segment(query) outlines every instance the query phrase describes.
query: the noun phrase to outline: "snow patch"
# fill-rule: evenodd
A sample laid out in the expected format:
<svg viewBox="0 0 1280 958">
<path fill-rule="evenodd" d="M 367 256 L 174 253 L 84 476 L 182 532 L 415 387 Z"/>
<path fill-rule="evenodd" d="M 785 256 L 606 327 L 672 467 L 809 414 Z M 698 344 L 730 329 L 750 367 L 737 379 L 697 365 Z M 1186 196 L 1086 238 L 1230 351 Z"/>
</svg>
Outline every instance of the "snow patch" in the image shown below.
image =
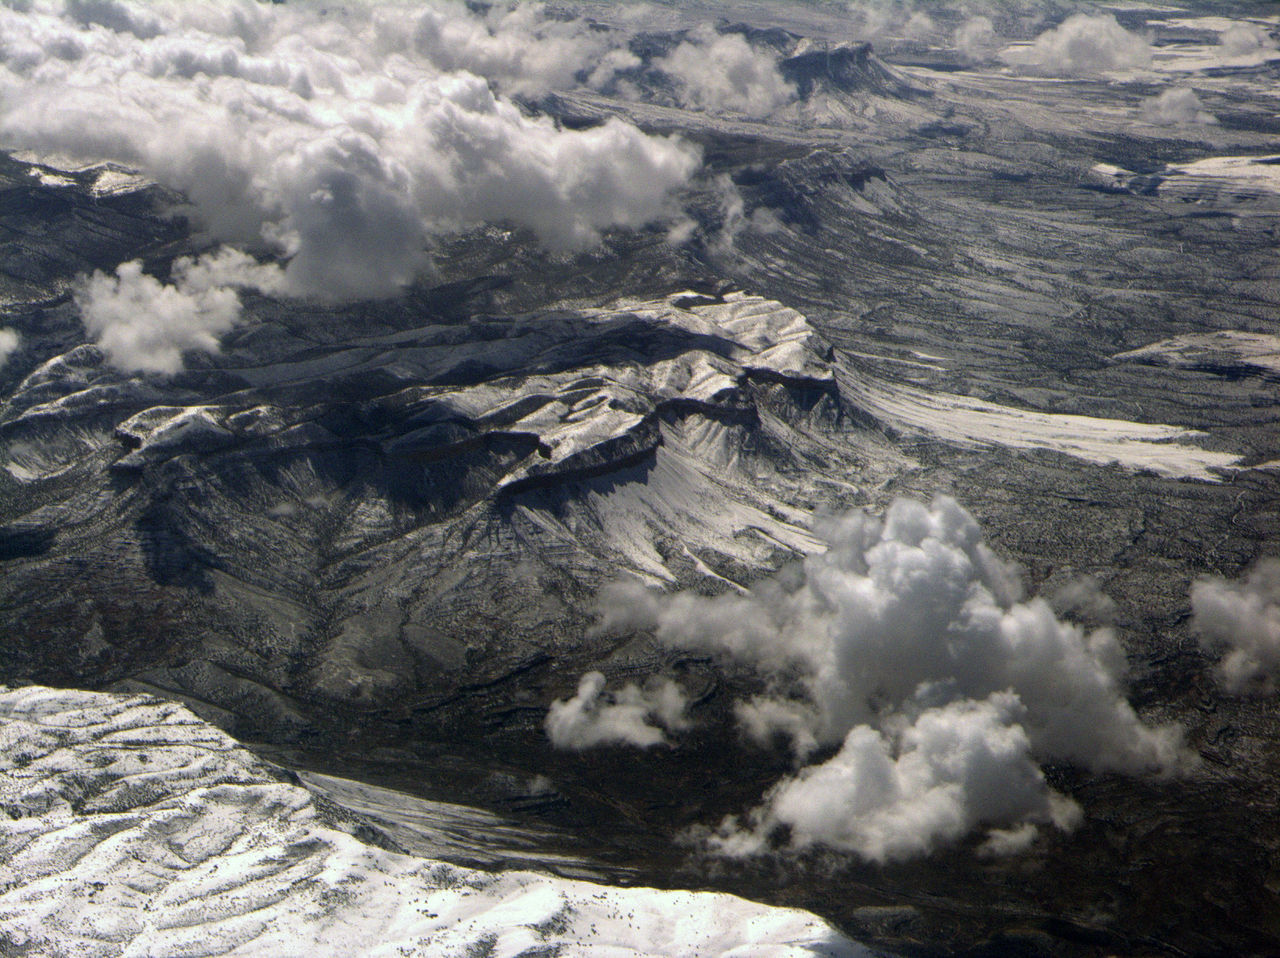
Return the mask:
<svg viewBox="0 0 1280 958">
<path fill-rule="evenodd" d="M 1267 374 L 1280 375 L 1280 335 L 1228 330 L 1198 334 L 1189 334 L 1162 341 L 1114 355 L 1114 359 L 1181 368 L 1219 370 L 1243 369 Z"/>
<path fill-rule="evenodd" d="M 809 913 L 755 904 L 729 895 L 606 886 L 524 872 L 489 873 L 368 846 L 335 826 L 304 788 L 282 783 L 270 768 L 180 706 L 152 699 L 32 687 L 0 691 L 0 850 L 7 872 L 0 894 L 0 919 L 8 946 L 48 956 L 219 954 L 404 955 L 566 953 L 585 955 L 863 956 L 871 954 Z"/>
<path fill-rule="evenodd" d="M 929 435 L 946 442 L 968 445 L 1050 450 L 1101 465 L 1116 463 L 1130 470 L 1148 470 L 1165 477 L 1190 478 L 1211 482 L 1221 481 L 1219 470 L 1229 469 L 1241 458 L 1235 454 L 1204 449 L 1191 441 L 1206 434 L 1180 427 L 1019 409 L 965 396 L 929 392 L 909 386 L 889 383 L 849 369 L 840 369 L 841 392 L 885 425 L 906 433 Z"/>
</svg>

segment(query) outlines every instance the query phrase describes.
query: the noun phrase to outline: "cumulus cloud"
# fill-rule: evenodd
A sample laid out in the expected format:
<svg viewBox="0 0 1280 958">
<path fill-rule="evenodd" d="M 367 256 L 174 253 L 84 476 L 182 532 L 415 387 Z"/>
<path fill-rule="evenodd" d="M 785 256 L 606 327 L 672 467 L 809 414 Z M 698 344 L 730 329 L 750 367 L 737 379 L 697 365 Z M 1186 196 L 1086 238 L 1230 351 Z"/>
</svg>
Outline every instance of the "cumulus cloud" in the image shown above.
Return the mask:
<svg viewBox="0 0 1280 958">
<path fill-rule="evenodd" d="M 601 672 L 590 672 L 581 677 L 576 696 L 567 700 L 557 700 L 551 705 L 544 725 L 552 743 L 556 748 L 582 750 L 605 745 L 627 745 L 646 748 L 667 742 L 664 730 L 678 731 L 687 727 L 687 698 L 679 685 L 669 680 L 660 680 L 649 683 L 644 689 L 632 683 L 613 693 L 606 691 L 606 679 Z"/>
<path fill-rule="evenodd" d="M 776 214 L 767 207 L 759 207 L 748 213 L 746 200 L 728 175 L 720 175 L 710 181 L 710 192 L 716 201 L 715 221 L 718 225 L 710 229 L 706 244 L 710 251 L 719 255 L 733 255 L 739 237 L 745 232 L 751 231 L 760 234 L 767 234 L 783 228 Z M 692 236 L 697 226 L 691 222 L 686 227 L 686 239 Z"/>
<path fill-rule="evenodd" d="M 954 45 L 961 58 L 969 62 L 980 63 L 990 60 L 1000 48 L 1001 42 L 990 18 L 980 15 L 968 19 L 956 29 L 953 40 Z"/>
<path fill-rule="evenodd" d="M 595 71 L 606 58 L 613 67 L 630 63 L 619 47 L 624 38 L 582 18 L 552 15 L 542 3 L 503 4 L 469 7 L 459 2 L 434 3 L 411 19 L 388 12 L 378 18 L 381 36 L 402 50 L 412 49 L 443 70 L 471 72 L 496 82 L 505 93 L 534 96 L 549 90 L 573 86 L 584 71 Z M 597 82 L 608 77 L 597 75 Z"/>
<path fill-rule="evenodd" d="M 1144 68 L 1151 64 L 1153 52 L 1148 38 L 1125 29 L 1112 14 L 1094 15 L 1079 13 L 1070 17 L 1059 25 L 1043 32 L 1029 44 L 1008 47 L 1000 52 L 1000 59 L 1011 66 L 1026 72 L 1051 76 L 1086 76 L 1115 71 Z"/>
<path fill-rule="evenodd" d="M 923 4 L 898 0 L 851 0 L 848 4 L 850 33 L 859 40 L 877 43 L 899 40 L 921 41 L 935 34 L 938 28 L 934 19 Z"/>
<path fill-rule="evenodd" d="M 645 627 L 670 646 L 721 652 L 780 679 L 798 674 L 816 742 L 835 745 L 855 725 L 875 720 L 883 707 L 909 701 L 921 686 L 947 687 L 960 696 L 980 698 L 1009 688 L 1020 694 L 1027 709 L 1027 729 L 1038 754 L 1074 761 L 1093 769 L 1137 771 L 1173 768 L 1182 758 L 1177 730 L 1144 725 L 1120 693 L 1125 660 L 1112 631 L 1104 628 L 1091 633 L 1058 618 L 1044 599 L 1021 600 L 1017 576 L 983 544 L 976 520 L 953 500 L 942 496 L 931 506 L 898 499 L 880 520 L 858 512 L 831 522 L 824 530 L 828 551 L 807 558 L 801 567 L 755 585 L 746 595 L 702 596 L 691 593 L 661 594 L 632 583 L 621 583 L 605 591 L 603 629 Z"/>
<path fill-rule="evenodd" d="M 66 0 L 65 10 L 67 17 L 84 27 L 99 25 L 115 32 L 130 33 L 142 39 L 149 39 L 159 34 L 161 29 L 157 21 L 143 12 L 132 9 L 118 0 Z"/>
<path fill-rule="evenodd" d="M 1277 49 L 1277 43 L 1268 31 L 1256 24 L 1238 23 L 1221 32 L 1219 36 L 1219 43 L 1225 56 L 1231 58 L 1253 56 Z"/>
<path fill-rule="evenodd" d="M 903 22 L 903 13 L 901 5 L 896 6 L 880 2 L 867 2 L 867 0 L 853 0 L 849 4 L 850 30 L 859 40 L 874 42 L 884 39 L 893 35 Z"/>
<path fill-rule="evenodd" d="M 697 29 L 665 57 L 654 61 L 654 67 L 672 78 L 678 86 L 682 102 L 689 107 L 717 112 L 731 111 L 757 117 L 767 115 L 796 97 L 796 89 L 781 75 L 775 53 L 754 47 L 740 34 L 719 34 L 707 25 Z"/>
<path fill-rule="evenodd" d="M 1280 559 L 1268 558 L 1259 561 L 1248 573 L 1243 581 L 1233 582 L 1220 577 L 1203 577 L 1192 584 L 1193 628 L 1199 633 L 1205 646 L 1214 649 L 1225 647 L 1227 652 L 1218 665 L 1217 673 L 1224 686 L 1232 692 L 1273 693 L 1280 675 Z"/>
<path fill-rule="evenodd" d="M 74 293 L 87 332 L 103 350 L 109 362 L 124 371 L 174 373 L 182 369 L 184 351 L 217 352 L 220 337 L 240 320 L 241 304 L 236 287 L 251 287 L 266 292 L 278 292 L 284 281 L 279 267 L 259 264 L 244 253 L 228 248 L 196 259 L 186 257 L 176 260 L 172 270 L 173 283 L 165 283 L 142 272 L 142 263 L 136 260 L 119 265 L 114 276 L 98 271 L 84 280 Z"/>
<path fill-rule="evenodd" d="M 4 365 L 16 350 L 20 343 L 20 338 L 17 332 L 11 329 L 0 329 L 0 366 Z"/>
<path fill-rule="evenodd" d="M 986 824 L 1027 835 L 1024 825 L 1067 824 L 1062 805 L 1044 786 L 1036 761 L 1068 761 L 1095 771 L 1172 773 L 1191 762 L 1178 727 L 1143 723 L 1123 696 L 1124 656 L 1111 629 L 1089 631 L 1058 618 L 1046 600 L 1023 597 L 1018 573 L 985 546 L 975 519 L 953 500 L 942 496 L 931 506 L 900 499 L 879 520 L 857 511 L 819 527 L 829 547 L 738 595 L 663 594 L 634 583 L 619 583 L 602 592 L 601 629 L 611 631 L 647 630 L 672 647 L 715 653 L 749 667 L 764 683 L 764 692 L 736 706 L 742 731 L 763 744 L 785 738 L 801 763 L 833 747 L 837 756 L 782 783 L 744 823 L 731 822 L 716 840 L 724 851 L 746 852 L 761 847 L 784 825 L 793 844 L 827 843 L 878 861 L 915 854 Z M 837 781 L 846 781 L 846 795 L 808 814 L 806 798 L 840 794 Z M 933 747 L 950 722 L 961 737 L 951 750 Z M 984 789 L 1004 777 L 1010 794 L 997 800 Z M 859 768 L 882 784 L 861 784 Z M 1007 834 L 987 850 L 1010 846 Z"/>
<path fill-rule="evenodd" d="M 915 11 L 907 19 L 902 28 L 904 38 L 917 41 L 925 39 L 936 33 L 938 28 L 936 22 L 925 11 Z"/>
<path fill-rule="evenodd" d="M 877 864 L 925 855 L 939 844 L 952 843 L 985 825 L 993 830 L 984 846 L 985 854 L 1011 854 L 1025 849 L 1034 839 L 1041 823 L 1071 829 L 1081 816 L 1075 803 L 1051 790 L 1032 756 L 1029 738 L 1018 721 L 1024 711 L 1016 694 L 996 693 L 982 701 L 960 700 L 940 708 L 925 709 L 911 722 L 896 725 L 886 732 L 862 724 L 850 730 L 837 753 L 825 762 L 808 766 L 777 784 L 744 822 L 730 817 L 709 837 L 713 846 L 730 855 L 754 854 L 767 847 L 771 837 L 782 831 L 790 848 L 803 848 L 817 844 L 852 853 Z"/>
<path fill-rule="evenodd" d="M 1111 622 L 1114 618 L 1117 608 L 1115 601 L 1105 593 L 1096 577 L 1092 576 L 1082 576 L 1069 581 L 1056 591 L 1051 598 L 1051 604 L 1059 613 L 1102 622 Z"/>
<path fill-rule="evenodd" d="M 551 64 L 575 62 L 564 46 L 576 41 L 545 24 L 521 46 L 512 42 L 528 12 L 513 8 L 497 27 L 451 19 L 473 17 L 465 8 L 385 4 L 328 9 L 312 4 L 271 5 L 223 0 L 207 4 L 155 4 L 144 11 L 116 0 L 89 0 L 68 6 L 51 0 L 24 12 L 0 7 L 0 144 L 86 160 L 111 159 L 137 167 L 191 198 L 197 220 L 214 240 L 241 244 L 266 240 L 286 259 L 285 291 L 345 298 L 392 294 L 428 265 L 427 247 L 433 236 L 498 220 L 529 227 L 554 251 L 577 251 L 598 243 L 605 228 L 640 226 L 674 217 L 673 192 L 687 183 L 701 163 L 697 149 L 674 137 L 650 136 L 616 119 L 589 130 L 562 130 L 549 118 L 528 115 L 494 88 L 528 89 L 557 79 Z M 459 67 L 494 71 L 494 82 Z"/>
<path fill-rule="evenodd" d="M 1170 88 L 1142 103 L 1142 116 L 1148 122 L 1158 125 L 1193 124 L 1193 123 L 1210 124 L 1217 122 L 1213 114 L 1205 110 L 1202 102 L 1194 90 L 1189 88 Z"/>
</svg>

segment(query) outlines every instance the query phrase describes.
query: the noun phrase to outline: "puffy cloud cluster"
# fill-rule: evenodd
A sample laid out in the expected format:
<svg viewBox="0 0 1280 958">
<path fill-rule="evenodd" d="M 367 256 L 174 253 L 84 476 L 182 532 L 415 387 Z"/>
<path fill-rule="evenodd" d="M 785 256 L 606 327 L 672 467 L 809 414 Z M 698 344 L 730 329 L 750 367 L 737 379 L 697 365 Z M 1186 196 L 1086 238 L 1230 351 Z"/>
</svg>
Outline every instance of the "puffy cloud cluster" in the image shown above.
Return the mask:
<svg viewBox="0 0 1280 958">
<path fill-rule="evenodd" d="M 458 1 L 446 0 L 428 5 L 412 18 L 383 12 L 378 19 L 379 34 L 387 45 L 403 53 L 413 51 L 443 70 L 472 72 L 497 83 L 507 94 L 532 96 L 575 85 L 584 74 L 594 74 L 595 83 L 606 81 L 611 72 L 639 61 L 621 46 L 624 37 L 580 18 L 554 15 L 541 3 L 477 5 L 471 8 Z"/>
<path fill-rule="evenodd" d="M 652 66 L 676 80 L 682 102 L 689 107 L 717 112 L 735 112 L 757 117 L 767 115 L 796 97 L 796 89 L 781 75 L 775 53 L 754 47 L 740 34 L 719 34 L 707 25 L 697 29 L 665 57 L 655 61 Z"/>
<path fill-rule="evenodd" d="M 850 0 L 848 7 L 852 33 L 857 39 L 876 43 L 901 39 L 915 41 L 924 40 L 937 32 L 937 25 L 925 5 L 897 0 L 890 2 L 883 0 Z"/>
<path fill-rule="evenodd" d="M 1225 687 L 1232 692 L 1270 693 L 1275 691 L 1280 674 L 1280 559 L 1270 558 L 1258 561 L 1242 581 L 1234 582 L 1218 577 L 1203 577 L 1192 584 L 1193 628 L 1199 633 L 1204 644 L 1212 649 L 1225 645 L 1227 652 L 1218 665 L 1218 675 Z"/>
<path fill-rule="evenodd" d="M 1097 578 L 1092 576 L 1083 576 L 1071 580 L 1058 589 L 1051 598 L 1051 604 L 1058 612 L 1076 617 L 1104 622 L 1113 621 L 1117 608 L 1116 603 L 1103 590 Z"/>
<path fill-rule="evenodd" d="M 1002 45 L 991 19 L 987 16 L 979 15 L 968 19 L 956 29 L 953 40 L 954 45 L 961 58 L 969 62 L 980 63 L 990 60 L 998 51 Z"/>
<path fill-rule="evenodd" d="M 1205 110 L 1202 101 L 1192 88 L 1179 87 L 1166 90 L 1142 103 L 1142 117 L 1148 122 L 1159 125 L 1191 124 L 1195 123 L 1210 124 L 1218 122 L 1213 114 Z"/>
<path fill-rule="evenodd" d="M 913 721 L 882 732 L 863 724 L 852 729 L 833 758 L 804 768 L 777 784 L 744 823 L 732 817 L 710 836 L 711 843 L 725 854 L 742 855 L 763 851 L 771 834 L 785 826 L 791 847 L 802 848 L 817 844 L 857 854 L 868 861 L 882 863 L 925 855 L 938 845 L 957 841 L 981 826 L 993 826 L 982 850 L 988 854 L 1013 854 L 1034 842 L 1039 824 L 1071 829 L 1081 816 L 1077 805 L 1047 787 L 1042 772 L 1032 759 L 1029 739 L 1019 720 L 1025 711 L 1017 696 L 1005 691 L 980 701 L 960 700 L 921 712 Z"/>
<path fill-rule="evenodd" d="M 434 235 L 497 220 L 527 226 L 554 250 L 578 250 L 598 243 L 602 230 L 664 221 L 675 213 L 672 192 L 688 182 L 701 162 L 696 149 L 674 137 L 650 136 L 618 120 L 580 132 L 561 129 L 549 118 L 529 116 L 468 67 L 495 73 L 494 85 L 524 90 L 554 81 L 591 52 L 577 26 L 556 31 L 549 16 L 519 44 L 522 22 L 537 13 L 513 8 L 491 25 L 460 6 L 271 4 L 226 0 L 204 4 L 127 5 L 119 0 L 37 1 L 24 10 L 0 7 L 0 144 L 87 160 L 110 159 L 132 165 L 188 195 L 210 237 L 230 243 L 267 242 L 286 259 L 285 291 L 343 298 L 393 293 L 427 265 L 426 247 Z"/>
<path fill-rule="evenodd" d="M 183 367 L 183 351 L 217 352 L 220 337 L 239 321 L 242 309 L 236 287 L 252 287 L 264 292 L 278 292 L 285 280 L 279 267 L 261 264 L 235 249 L 226 248 L 198 259 L 183 257 L 174 262 L 170 285 L 142 272 L 142 263 L 136 260 L 120 265 L 113 276 L 98 271 L 83 281 L 74 293 L 87 331 L 103 350 L 109 362 L 125 371 L 175 373 Z"/>
<path fill-rule="evenodd" d="M 1078 13 L 1039 35 L 1029 44 L 1012 46 L 1001 51 L 1000 58 L 1009 65 L 1026 72 L 1051 76 L 1083 76 L 1148 67 L 1152 63 L 1153 50 L 1148 38 L 1125 29 L 1112 14 L 1098 15 Z"/>
<path fill-rule="evenodd" d="M 628 745 L 645 748 L 667 742 L 663 729 L 678 731 L 687 727 L 687 699 L 680 686 L 669 680 L 658 680 L 643 688 L 631 683 L 614 693 L 606 691 L 606 679 L 601 672 L 590 672 L 581 677 L 577 693 L 572 699 L 553 701 L 544 724 L 552 744 L 557 748 L 582 750 L 605 745 Z"/>
<path fill-rule="evenodd" d="M 11 329 L 4 328 L 0 330 L 0 366 L 4 365 L 12 354 L 16 351 L 20 343 L 20 338 L 17 332 Z"/>
<path fill-rule="evenodd" d="M 709 192 L 716 200 L 715 222 L 719 224 L 705 232 L 708 249 L 715 254 L 729 256 L 734 254 L 739 237 L 748 231 L 763 235 L 772 233 L 784 228 L 776 214 L 769 207 L 760 206 L 748 213 L 746 200 L 728 175 L 721 175 L 711 179 Z M 673 230 L 672 242 L 680 242 L 692 237 L 697 229 L 697 223 L 689 221 Z"/>
<path fill-rule="evenodd" d="M 1230 27 L 1220 33 L 1219 42 L 1223 55 L 1229 58 L 1248 57 L 1277 50 L 1277 43 L 1270 33 L 1259 25 L 1241 22 Z"/>
<path fill-rule="evenodd" d="M 929 507 L 907 499 L 895 502 L 879 520 L 857 512 L 826 523 L 827 550 L 741 593 L 709 597 L 688 592 L 662 594 L 633 583 L 618 583 L 602 595 L 602 628 L 608 631 L 645 629 L 670 646 L 716 653 L 749 667 L 765 681 L 766 692 L 737 705 L 738 722 L 749 736 L 763 742 L 786 738 L 802 763 L 824 749 L 839 747 L 836 756 L 779 784 L 745 823 L 729 822 L 716 840 L 726 852 L 763 848 L 780 824 L 788 826 L 793 844 L 821 842 L 881 861 L 919 853 L 981 825 L 1015 831 L 1029 841 L 1037 824 L 1069 825 L 1068 806 L 1048 791 L 1037 761 L 1068 761 L 1090 769 L 1131 773 L 1176 771 L 1189 761 L 1179 728 L 1144 724 L 1123 696 L 1124 655 L 1109 628 L 1091 632 L 1057 617 L 1044 599 L 1023 599 L 1018 576 L 983 543 L 977 523 L 956 501 L 943 497 Z M 1017 845 L 1004 832 L 989 848 Z"/>
</svg>

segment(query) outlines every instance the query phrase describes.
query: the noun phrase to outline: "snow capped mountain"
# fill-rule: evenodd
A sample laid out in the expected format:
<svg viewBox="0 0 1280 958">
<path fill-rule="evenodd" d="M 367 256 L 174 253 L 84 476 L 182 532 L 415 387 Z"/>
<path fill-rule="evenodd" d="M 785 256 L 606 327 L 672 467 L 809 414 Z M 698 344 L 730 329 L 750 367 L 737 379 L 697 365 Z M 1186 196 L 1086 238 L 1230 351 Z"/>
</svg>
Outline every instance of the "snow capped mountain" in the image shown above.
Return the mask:
<svg viewBox="0 0 1280 958">
<path fill-rule="evenodd" d="M 1277 686 L 1275 543 L 1280 540 L 1276 256 L 1279 19 L 1263 2 L 782 3 L 269 3 L 252 0 L 28 0 L 0 4 L 0 634 L 5 854 L 19 865 L 0 885 L 0 953 L 272 952 L 299 942 L 448 954 L 860 952 L 835 934 L 917 954 L 1273 953 L 1280 769 L 1268 698 Z M 635 885 L 730 892 L 797 911 Z"/>
<path fill-rule="evenodd" d="M 729 895 L 612 887 L 524 872 L 482 872 L 398 852 L 387 838 L 335 805 L 323 802 L 181 707 L 149 698 L 28 687 L 0 690 L 0 852 L 6 867 L 0 882 L 0 945 L 7 953 L 76 956 L 212 954 L 225 955 L 619 955 L 826 956 L 844 958 L 872 954 L 805 912 L 757 905 Z"/>
</svg>

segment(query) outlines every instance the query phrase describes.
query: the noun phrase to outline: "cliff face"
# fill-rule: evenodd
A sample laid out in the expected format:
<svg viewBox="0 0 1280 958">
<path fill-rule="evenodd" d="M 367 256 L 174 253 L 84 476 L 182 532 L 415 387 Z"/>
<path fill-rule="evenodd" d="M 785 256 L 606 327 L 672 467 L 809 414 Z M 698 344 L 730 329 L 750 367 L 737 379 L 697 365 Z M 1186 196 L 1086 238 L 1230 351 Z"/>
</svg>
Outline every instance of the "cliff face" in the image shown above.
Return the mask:
<svg viewBox="0 0 1280 958">
<path fill-rule="evenodd" d="M 926 91 L 913 85 L 877 57 L 871 43 L 815 43 L 810 41 L 800 43 L 780 65 L 781 73 L 794 84 L 800 97 L 807 98 L 818 92 L 834 92 L 904 98 L 927 95 Z"/>
</svg>

